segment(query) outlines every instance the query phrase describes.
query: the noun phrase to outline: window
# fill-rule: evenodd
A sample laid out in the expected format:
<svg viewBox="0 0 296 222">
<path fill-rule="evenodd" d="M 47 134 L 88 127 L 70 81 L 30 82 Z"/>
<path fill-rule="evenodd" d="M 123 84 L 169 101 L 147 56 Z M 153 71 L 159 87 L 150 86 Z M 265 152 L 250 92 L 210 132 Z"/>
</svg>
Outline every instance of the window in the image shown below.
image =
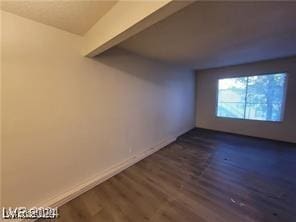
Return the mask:
<svg viewBox="0 0 296 222">
<path fill-rule="evenodd" d="M 217 116 L 222 117 L 245 119 L 268 121 L 281 121 L 283 115 L 286 84 L 286 73 L 273 74 L 252 76 L 233 78 L 219 79 L 218 86 L 218 93 Z"/>
</svg>

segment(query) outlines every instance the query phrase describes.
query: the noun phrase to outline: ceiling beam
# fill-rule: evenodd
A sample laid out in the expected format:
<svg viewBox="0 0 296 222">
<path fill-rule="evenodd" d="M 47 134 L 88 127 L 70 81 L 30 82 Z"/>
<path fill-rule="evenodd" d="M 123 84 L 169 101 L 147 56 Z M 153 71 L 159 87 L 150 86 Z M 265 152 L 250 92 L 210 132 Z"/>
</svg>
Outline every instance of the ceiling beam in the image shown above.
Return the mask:
<svg viewBox="0 0 296 222">
<path fill-rule="evenodd" d="M 116 45 L 139 32 L 160 21 L 172 14 L 180 10 L 194 1 L 189 0 L 185 1 L 166 0 L 158 1 L 127 1 L 121 0 L 117 3 L 84 35 L 83 40 L 82 53 L 84 56 L 93 57 Z"/>
</svg>

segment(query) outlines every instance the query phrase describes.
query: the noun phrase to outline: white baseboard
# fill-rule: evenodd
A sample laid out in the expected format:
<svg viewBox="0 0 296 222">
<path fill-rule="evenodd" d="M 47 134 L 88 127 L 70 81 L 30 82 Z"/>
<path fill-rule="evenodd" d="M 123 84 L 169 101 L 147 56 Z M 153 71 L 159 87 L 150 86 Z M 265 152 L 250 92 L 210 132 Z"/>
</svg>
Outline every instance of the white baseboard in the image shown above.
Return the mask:
<svg viewBox="0 0 296 222">
<path fill-rule="evenodd" d="M 176 137 L 171 137 L 151 148 L 143 152 L 130 157 L 127 159 L 119 163 L 112 166 L 111 167 L 85 182 L 78 185 L 74 187 L 70 190 L 69 191 L 50 200 L 43 204 L 39 205 L 40 206 L 59 207 L 73 199 L 77 197 L 83 193 L 91 189 L 101 183 L 105 181 L 124 170 L 133 165 L 139 161 L 159 150 L 164 147 L 173 142 L 176 140 Z"/>
<path fill-rule="evenodd" d="M 149 149 L 145 150 L 145 151 L 130 157 L 127 159 L 119 163 L 114 165 L 92 178 L 74 187 L 67 192 L 57 196 L 43 203 L 38 205 L 39 206 L 55 207 L 59 207 L 89 190 L 124 170 L 133 165 L 139 161 L 145 158 L 164 147 L 175 141 L 177 137 L 169 137 L 160 143 Z"/>
<path fill-rule="evenodd" d="M 145 150 L 145 151 L 130 157 L 123 161 L 110 167 L 94 177 L 74 187 L 68 191 L 40 204 L 36 205 L 38 206 L 55 207 L 59 207 L 89 190 L 124 170 L 133 165 L 139 161 L 145 158 L 164 147 L 175 141 L 177 137 L 185 133 L 190 130 L 187 129 L 179 133 L 175 136 L 169 137 L 164 140 L 158 144 L 149 149 Z M 27 221 L 36 221 L 34 220 L 21 220 L 22 222 Z"/>
</svg>

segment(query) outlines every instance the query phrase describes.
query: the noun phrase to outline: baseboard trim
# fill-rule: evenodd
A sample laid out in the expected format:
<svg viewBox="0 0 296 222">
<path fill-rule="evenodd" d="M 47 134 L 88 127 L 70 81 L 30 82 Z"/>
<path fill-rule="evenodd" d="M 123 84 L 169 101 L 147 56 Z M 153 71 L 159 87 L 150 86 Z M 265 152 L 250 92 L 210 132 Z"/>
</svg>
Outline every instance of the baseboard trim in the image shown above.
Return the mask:
<svg viewBox="0 0 296 222">
<path fill-rule="evenodd" d="M 269 138 L 265 137 L 254 136 L 246 134 L 235 132 L 219 130 L 210 128 L 198 127 L 197 126 L 194 128 L 198 129 L 210 131 L 218 133 L 220 133 L 232 135 L 244 137 L 256 139 L 268 141 L 277 142 L 285 143 L 293 145 L 295 145 L 296 143 L 291 141 L 286 140 L 274 139 Z"/>
<path fill-rule="evenodd" d="M 145 158 L 164 147 L 168 145 L 176 140 L 176 137 L 171 137 L 167 139 L 149 149 L 148 149 L 143 152 L 130 157 L 127 159 L 119 163 L 112 166 L 106 170 L 105 170 L 99 174 L 83 183 L 80 184 L 74 187 L 67 192 L 60 195 L 54 198 L 39 206 L 59 207 L 89 190 L 117 174 L 138 162 L 139 161 Z"/>
<path fill-rule="evenodd" d="M 159 143 L 151 147 L 140 153 L 134 155 L 123 161 L 112 166 L 95 176 L 85 181 L 84 182 L 73 187 L 66 192 L 56 196 L 35 206 L 59 207 L 72 200 L 82 194 L 119 173 L 124 170 L 138 162 L 154 153 L 172 143 L 180 136 L 191 130 L 196 127 L 191 127 L 180 132 L 175 135 L 177 136 L 170 136 L 165 139 Z M 25 219 L 27 220 L 14 220 L 21 222 L 30 222 L 37 221 L 34 219 L 29 219 L 31 220 Z"/>
<path fill-rule="evenodd" d="M 145 158 L 170 144 L 175 141 L 178 137 L 170 137 L 149 149 L 145 150 L 145 151 L 130 157 L 123 161 L 110 167 L 94 177 L 82 183 L 77 185 L 68 191 L 35 206 L 54 207 L 60 207 L 66 203 L 72 200 L 91 189 L 107 180 L 112 177 L 131 166 Z M 25 219 L 23 220 L 13 220 L 19 222 L 33 222 L 37 219 Z"/>
</svg>

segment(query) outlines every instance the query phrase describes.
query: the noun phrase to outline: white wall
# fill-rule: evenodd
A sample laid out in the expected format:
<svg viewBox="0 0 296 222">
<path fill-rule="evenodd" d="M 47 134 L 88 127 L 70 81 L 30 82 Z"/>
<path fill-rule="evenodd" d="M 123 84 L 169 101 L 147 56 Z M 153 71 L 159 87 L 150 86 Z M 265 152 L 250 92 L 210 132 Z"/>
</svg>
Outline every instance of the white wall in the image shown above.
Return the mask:
<svg viewBox="0 0 296 222">
<path fill-rule="evenodd" d="M 2 11 L 2 153 L 3 205 L 8 206 L 31 206 L 46 203 L 53 198 L 63 194 L 95 177 L 105 170 L 135 155 L 177 136 L 194 127 L 195 86 L 194 73 L 141 58 L 118 49 L 114 49 L 94 60 L 80 56 L 82 37 L 78 36 L 7 13 Z"/>
<path fill-rule="evenodd" d="M 288 58 L 248 64 L 227 67 L 223 68 L 211 69 L 197 72 L 197 82 L 196 89 L 197 87 L 196 120 L 196 126 L 203 128 L 235 133 L 252 136 L 292 142 L 296 142 L 296 57 Z M 240 76 L 253 75 L 267 73 L 273 73 L 276 72 L 288 72 L 288 82 L 284 120 L 281 122 L 268 122 L 249 120 L 244 120 L 224 118 L 220 118 L 216 117 L 216 102 L 218 78 L 222 78 Z"/>
</svg>

